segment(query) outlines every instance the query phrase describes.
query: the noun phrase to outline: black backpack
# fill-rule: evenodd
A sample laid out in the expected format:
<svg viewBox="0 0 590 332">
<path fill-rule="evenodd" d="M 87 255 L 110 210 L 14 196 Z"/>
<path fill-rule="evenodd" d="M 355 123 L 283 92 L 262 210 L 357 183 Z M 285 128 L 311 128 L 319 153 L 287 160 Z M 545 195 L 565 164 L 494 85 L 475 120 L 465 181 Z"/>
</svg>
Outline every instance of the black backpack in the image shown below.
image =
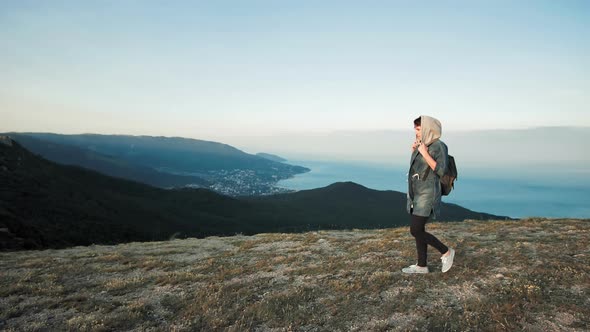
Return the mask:
<svg viewBox="0 0 590 332">
<path fill-rule="evenodd" d="M 440 179 L 441 187 L 441 194 L 445 196 L 450 194 L 450 193 L 454 187 L 454 183 L 457 178 L 458 173 L 456 167 L 455 161 L 453 156 L 448 155 L 448 162 L 447 167 L 444 174 Z"/>
</svg>

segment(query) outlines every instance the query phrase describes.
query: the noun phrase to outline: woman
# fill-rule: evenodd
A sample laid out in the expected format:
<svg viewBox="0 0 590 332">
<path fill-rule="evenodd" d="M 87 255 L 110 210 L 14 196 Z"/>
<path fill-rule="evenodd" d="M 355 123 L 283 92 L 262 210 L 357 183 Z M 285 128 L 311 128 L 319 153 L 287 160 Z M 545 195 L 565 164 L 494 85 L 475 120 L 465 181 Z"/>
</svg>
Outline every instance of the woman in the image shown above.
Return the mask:
<svg viewBox="0 0 590 332">
<path fill-rule="evenodd" d="M 418 263 L 402 269 L 403 273 L 428 273 L 427 260 L 427 246 L 430 245 L 437 249 L 442 255 L 442 272 L 446 272 L 452 267 L 455 251 L 446 246 L 435 237 L 425 231 L 425 224 L 431 216 L 435 219 L 440 214 L 441 196 L 441 188 L 439 179 L 444 173 L 448 161 L 447 146 L 439 140 L 442 131 L 440 121 L 434 118 L 426 116 L 422 116 L 414 120 L 416 139 L 412 146 L 412 153 L 408 178 L 407 210 L 411 217 L 411 233 L 415 238 L 418 257 Z"/>
</svg>

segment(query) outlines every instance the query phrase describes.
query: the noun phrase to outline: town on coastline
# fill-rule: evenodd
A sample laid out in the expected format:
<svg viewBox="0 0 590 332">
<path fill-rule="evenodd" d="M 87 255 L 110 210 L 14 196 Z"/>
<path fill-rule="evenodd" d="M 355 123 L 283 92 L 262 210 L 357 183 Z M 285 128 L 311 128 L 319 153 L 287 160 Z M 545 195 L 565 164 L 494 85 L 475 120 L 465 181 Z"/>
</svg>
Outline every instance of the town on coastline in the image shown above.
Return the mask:
<svg viewBox="0 0 590 332">
<path fill-rule="evenodd" d="M 221 194 L 235 197 L 238 196 L 260 196 L 295 192 L 291 189 L 278 187 L 277 184 L 280 180 L 291 178 L 295 175 L 291 172 L 287 172 L 276 174 L 267 174 L 247 169 L 234 169 L 232 170 L 216 170 L 208 172 L 205 178 L 212 184 L 208 186 L 197 184 L 191 184 L 184 186 L 191 188 L 206 188 L 212 190 Z"/>
</svg>

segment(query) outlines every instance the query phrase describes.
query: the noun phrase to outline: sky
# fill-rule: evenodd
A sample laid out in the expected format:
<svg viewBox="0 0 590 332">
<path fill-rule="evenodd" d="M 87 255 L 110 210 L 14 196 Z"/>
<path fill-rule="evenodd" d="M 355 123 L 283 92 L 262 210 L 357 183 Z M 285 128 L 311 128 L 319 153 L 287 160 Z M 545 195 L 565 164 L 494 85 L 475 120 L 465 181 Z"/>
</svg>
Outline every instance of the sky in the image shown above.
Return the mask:
<svg viewBox="0 0 590 332">
<path fill-rule="evenodd" d="M 309 135 L 345 131 L 374 131 L 411 129 L 413 119 L 422 113 L 438 118 L 450 131 L 508 129 L 550 126 L 590 126 L 590 1 L 275 1 L 35 1 L 0 1 L 0 131 L 149 135 L 176 136 L 223 141 L 225 137 L 251 137 L 281 135 Z"/>
</svg>

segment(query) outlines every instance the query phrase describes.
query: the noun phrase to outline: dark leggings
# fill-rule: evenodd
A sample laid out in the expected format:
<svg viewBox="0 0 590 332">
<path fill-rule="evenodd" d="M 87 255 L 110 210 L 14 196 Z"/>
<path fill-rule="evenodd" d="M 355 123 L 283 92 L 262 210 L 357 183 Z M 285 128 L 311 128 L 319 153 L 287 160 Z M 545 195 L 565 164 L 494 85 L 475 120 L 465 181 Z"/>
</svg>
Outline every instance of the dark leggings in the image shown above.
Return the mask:
<svg viewBox="0 0 590 332">
<path fill-rule="evenodd" d="M 424 217 L 413 215 L 411 215 L 411 225 L 410 230 L 411 234 L 415 237 L 418 256 L 418 266 L 424 267 L 427 266 L 427 245 L 430 245 L 434 247 L 442 254 L 446 253 L 449 249 L 433 235 L 425 231 L 425 225 L 429 217 Z"/>
</svg>

